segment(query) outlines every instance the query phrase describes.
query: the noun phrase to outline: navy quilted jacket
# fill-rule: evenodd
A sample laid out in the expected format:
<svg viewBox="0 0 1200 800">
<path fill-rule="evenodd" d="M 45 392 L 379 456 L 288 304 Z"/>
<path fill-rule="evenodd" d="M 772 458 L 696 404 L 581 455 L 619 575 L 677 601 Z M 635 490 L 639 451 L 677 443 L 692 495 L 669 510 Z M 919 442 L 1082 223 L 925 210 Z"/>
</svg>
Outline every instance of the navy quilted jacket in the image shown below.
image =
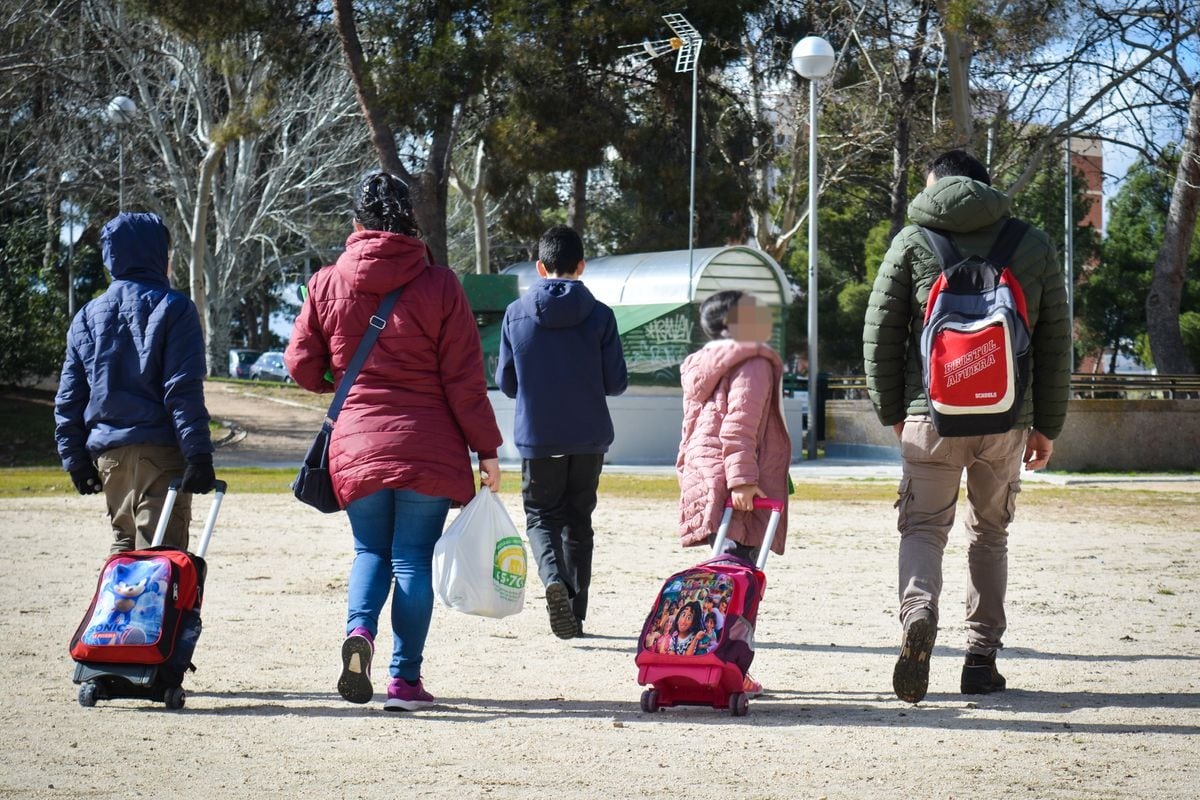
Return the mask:
<svg viewBox="0 0 1200 800">
<path fill-rule="evenodd" d="M 203 383 L 206 372 L 204 345 L 197 309 L 189 297 L 171 288 L 167 275 L 168 232 L 156 214 L 126 212 L 109 222 L 102 231 L 103 258 L 113 280 L 105 293 L 85 304 L 74 317 L 67 336 L 66 354 L 55 403 L 56 443 L 65 470 L 80 468 L 105 450 L 133 444 L 179 444 L 185 459 L 212 453 L 209 419 L 204 400 Z"/>
</svg>

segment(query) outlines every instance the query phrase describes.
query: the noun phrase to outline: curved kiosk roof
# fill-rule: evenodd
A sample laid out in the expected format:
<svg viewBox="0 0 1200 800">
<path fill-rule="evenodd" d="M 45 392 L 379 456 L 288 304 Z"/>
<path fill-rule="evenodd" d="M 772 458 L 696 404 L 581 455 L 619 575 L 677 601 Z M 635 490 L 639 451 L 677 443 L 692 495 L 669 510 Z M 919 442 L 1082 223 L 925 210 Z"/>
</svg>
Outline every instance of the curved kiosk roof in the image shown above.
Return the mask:
<svg viewBox="0 0 1200 800">
<path fill-rule="evenodd" d="M 766 253 L 750 247 L 737 245 L 693 250 L 690 276 L 687 250 L 616 255 L 588 259 L 583 281 L 598 299 L 610 306 L 680 305 L 701 302 L 713 293 L 727 289 L 749 291 L 770 306 L 788 306 L 792 298 L 790 284 L 780 265 Z M 518 275 L 519 291 L 523 294 L 538 277 L 535 262 L 522 262 L 507 267 L 502 273 Z"/>
</svg>

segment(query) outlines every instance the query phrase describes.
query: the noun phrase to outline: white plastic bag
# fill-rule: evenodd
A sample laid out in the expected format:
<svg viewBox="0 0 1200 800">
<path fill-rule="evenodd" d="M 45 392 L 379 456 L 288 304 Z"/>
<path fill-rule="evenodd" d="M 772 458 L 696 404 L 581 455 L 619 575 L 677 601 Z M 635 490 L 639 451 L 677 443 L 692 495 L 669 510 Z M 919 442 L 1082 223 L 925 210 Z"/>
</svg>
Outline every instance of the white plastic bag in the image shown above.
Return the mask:
<svg viewBox="0 0 1200 800">
<path fill-rule="evenodd" d="M 466 614 L 497 618 L 519 613 L 523 608 L 527 566 L 526 552 L 523 541 L 499 498 L 486 487 L 481 487 L 475 498 L 463 508 L 435 545 L 433 560 L 433 583 L 436 596 L 448 607 Z"/>
</svg>

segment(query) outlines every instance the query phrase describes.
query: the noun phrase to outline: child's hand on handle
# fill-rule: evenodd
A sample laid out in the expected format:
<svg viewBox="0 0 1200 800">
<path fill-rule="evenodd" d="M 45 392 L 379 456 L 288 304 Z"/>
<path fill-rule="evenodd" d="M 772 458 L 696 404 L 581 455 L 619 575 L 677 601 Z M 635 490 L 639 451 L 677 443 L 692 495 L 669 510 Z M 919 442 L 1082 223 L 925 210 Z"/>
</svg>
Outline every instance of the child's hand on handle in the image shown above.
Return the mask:
<svg viewBox="0 0 1200 800">
<path fill-rule="evenodd" d="M 735 510 L 744 511 L 749 511 L 754 509 L 754 499 L 757 497 L 768 497 L 757 484 L 748 484 L 730 488 L 732 503 Z"/>
<path fill-rule="evenodd" d="M 499 491 L 501 480 L 501 473 L 498 458 L 490 458 L 488 459 L 480 459 L 479 464 L 480 482 L 481 486 L 486 486 L 494 493 Z"/>
</svg>

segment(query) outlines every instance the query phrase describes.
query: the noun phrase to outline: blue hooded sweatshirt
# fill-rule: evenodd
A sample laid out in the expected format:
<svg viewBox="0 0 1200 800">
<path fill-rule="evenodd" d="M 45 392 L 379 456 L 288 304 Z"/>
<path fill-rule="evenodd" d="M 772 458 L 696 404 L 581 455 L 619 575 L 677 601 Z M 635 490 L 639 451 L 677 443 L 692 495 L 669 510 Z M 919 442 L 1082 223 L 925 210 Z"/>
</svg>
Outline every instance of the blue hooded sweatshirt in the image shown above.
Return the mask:
<svg viewBox="0 0 1200 800">
<path fill-rule="evenodd" d="M 114 281 L 106 291 L 80 308 L 68 331 L 66 353 L 55 403 L 56 443 L 64 468 L 69 472 L 84 466 L 106 450 L 133 444 L 177 444 L 188 461 L 212 455 L 212 447 L 203 389 L 206 367 L 203 338 L 197 309 L 189 297 L 171 288 L 167 275 L 169 235 L 158 215 L 126 212 L 107 223 L 101 233 L 103 260 Z"/>
<path fill-rule="evenodd" d="M 500 389 L 515 401 L 514 443 L 523 458 L 604 453 L 614 440 L 614 430 L 605 397 L 621 394 L 627 388 L 627 372 L 614 314 L 577 280 L 549 278 L 536 282 L 523 297 L 508 305 L 502 325 L 499 359 L 494 380 Z"/>
</svg>

